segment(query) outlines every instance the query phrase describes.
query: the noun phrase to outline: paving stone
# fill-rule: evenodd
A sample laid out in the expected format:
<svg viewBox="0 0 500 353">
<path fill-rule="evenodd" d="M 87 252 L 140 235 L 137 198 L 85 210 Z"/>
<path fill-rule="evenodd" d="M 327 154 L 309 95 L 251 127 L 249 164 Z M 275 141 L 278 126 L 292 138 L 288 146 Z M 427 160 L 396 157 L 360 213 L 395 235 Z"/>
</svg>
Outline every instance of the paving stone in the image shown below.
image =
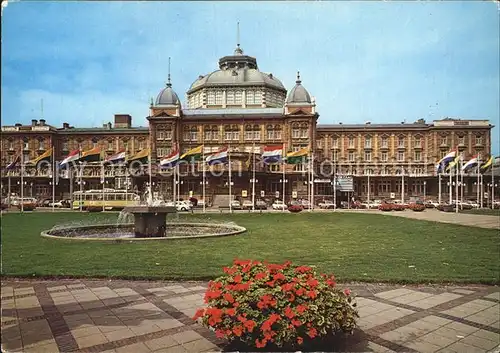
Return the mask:
<svg viewBox="0 0 500 353">
<path fill-rule="evenodd" d="M 445 348 L 454 352 L 459 353 L 484 353 L 484 350 L 480 348 L 473 346 L 468 345 L 463 343 L 464 342 L 459 341 Z"/>
<path fill-rule="evenodd" d="M 461 339 L 455 336 L 455 338 L 447 337 L 441 335 L 435 331 L 432 332 L 427 334 L 423 336 L 419 337 L 419 339 L 437 346 L 441 348 L 448 346 L 453 343 Z"/>
<path fill-rule="evenodd" d="M 157 326 L 164 330 L 182 326 L 184 325 L 179 321 L 175 319 L 162 319 L 160 320 L 154 320 L 153 323 Z"/>
<path fill-rule="evenodd" d="M 165 336 L 163 337 L 147 341 L 143 343 L 151 349 L 151 350 L 155 351 L 162 348 L 166 348 L 178 345 L 177 341 L 175 340 L 170 336 Z"/>
<path fill-rule="evenodd" d="M 458 332 L 456 333 L 460 335 L 468 335 L 473 333 L 479 330 L 479 328 L 478 328 L 461 323 L 457 322 L 452 322 L 442 327 Z"/>
<path fill-rule="evenodd" d="M 463 338 L 463 334 L 462 334 L 459 332 L 445 327 L 441 327 L 436 330 L 432 332 L 447 338 L 454 339 L 459 339 Z"/>
<path fill-rule="evenodd" d="M 116 353 L 147 353 L 151 352 L 151 349 L 143 343 L 139 342 L 140 343 L 136 343 L 118 348 L 115 349 Z"/>
<path fill-rule="evenodd" d="M 105 343 L 109 342 L 108 341 L 106 337 L 102 333 L 98 333 L 90 336 L 75 338 L 79 348 L 84 348 Z"/>
<path fill-rule="evenodd" d="M 59 285 L 61 286 L 48 287 L 47 289 L 49 292 L 62 290 L 66 290 L 67 288 L 67 286 L 65 285 Z"/>
<path fill-rule="evenodd" d="M 464 289 L 456 289 L 452 291 L 455 293 L 457 293 L 467 295 L 475 293 L 475 291 Z"/>
<path fill-rule="evenodd" d="M 404 295 L 400 296 L 390 299 L 392 301 L 401 304 L 407 304 L 427 298 L 431 297 L 434 295 L 428 293 L 418 292 L 413 292 L 415 293 L 411 293 Z"/>
<path fill-rule="evenodd" d="M 489 325 L 497 321 L 498 319 L 498 313 L 495 314 L 487 313 L 482 314 L 481 312 L 474 314 L 466 317 L 467 320 L 477 323 L 485 325 Z"/>
<path fill-rule="evenodd" d="M 439 326 L 443 326 L 452 322 L 452 320 L 447 319 L 432 315 L 424 317 L 420 320 L 427 322 L 437 325 L 439 328 Z"/>
<path fill-rule="evenodd" d="M 164 348 L 154 351 L 156 353 L 188 353 L 188 352 L 185 348 L 182 347 L 182 345 L 178 345 L 172 347 Z M 193 352 L 189 352 L 190 353 L 192 353 Z"/>
<path fill-rule="evenodd" d="M 385 347 L 370 341 L 369 341 L 366 346 L 366 348 L 370 349 L 371 352 L 380 353 L 395 353 L 395 352 Z"/>
<path fill-rule="evenodd" d="M 497 321 L 493 323 L 489 325 L 489 326 L 494 328 L 498 330 L 500 330 L 500 321 Z"/>
<path fill-rule="evenodd" d="M 419 351 L 417 352 L 426 353 L 433 353 L 444 347 L 441 347 L 434 344 L 427 342 L 421 339 L 417 339 L 410 342 L 405 343 L 404 346 Z"/>
<path fill-rule="evenodd" d="M 206 339 L 202 338 L 203 339 L 188 342 L 181 345 L 189 352 L 204 352 L 204 351 L 217 349 L 217 346 Z"/>
<path fill-rule="evenodd" d="M 127 327 L 122 327 L 121 329 L 109 332 L 103 333 L 107 340 L 111 342 L 131 337 L 136 335 Z"/>
<path fill-rule="evenodd" d="M 71 334 L 72 334 L 74 338 L 78 338 L 85 337 L 93 335 L 100 334 L 101 333 L 97 326 L 91 326 L 89 327 L 80 328 L 72 330 L 71 329 Z"/>
<path fill-rule="evenodd" d="M 500 344 L 500 334 L 498 333 L 493 332 L 480 329 L 472 334 L 472 336 L 476 336 L 482 338 L 487 339 L 494 342 L 498 344 Z"/>
<path fill-rule="evenodd" d="M 462 295 L 451 293 L 444 293 L 437 295 L 433 296 L 417 301 L 413 302 L 409 305 L 417 307 L 423 309 L 428 309 L 436 306 L 459 298 L 463 296 Z"/>
<path fill-rule="evenodd" d="M 500 301 L 500 292 L 496 292 L 492 293 L 484 297 L 485 298 L 493 299 L 499 301 Z"/>
<path fill-rule="evenodd" d="M 134 334 L 138 336 L 150 333 L 157 332 L 163 330 L 159 326 L 146 322 L 140 325 L 136 326 L 129 326 L 129 328 Z"/>
<path fill-rule="evenodd" d="M 459 342 L 472 346 L 480 348 L 484 350 L 489 350 L 495 348 L 498 344 L 499 343 L 487 339 L 472 335 L 466 337 Z"/>
<path fill-rule="evenodd" d="M 404 288 L 398 288 L 400 289 L 396 289 L 375 294 L 375 296 L 381 298 L 386 299 L 390 299 L 405 295 L 407 295 L 413 293 L 418 293 L 418 292 Z"/>
<path fill-rule="evenodd" d="M 24 347 L 23 351 L 27 353 L 32 353 L 30 352 L 37 353 L 59 353 L 59 349 L 57 343 L 53 341 L 51 342 L 30 347 Z"/>
<path fill-rule="evenodd" d="M 172 338 L 180 344 L 184 345 L 185 343 L 196 340 L 203 339 L 203 337 L 194 331 L 190 330 L 182 332 L 180 332 L 173 335 L 172 334 Z"/>
</svg>

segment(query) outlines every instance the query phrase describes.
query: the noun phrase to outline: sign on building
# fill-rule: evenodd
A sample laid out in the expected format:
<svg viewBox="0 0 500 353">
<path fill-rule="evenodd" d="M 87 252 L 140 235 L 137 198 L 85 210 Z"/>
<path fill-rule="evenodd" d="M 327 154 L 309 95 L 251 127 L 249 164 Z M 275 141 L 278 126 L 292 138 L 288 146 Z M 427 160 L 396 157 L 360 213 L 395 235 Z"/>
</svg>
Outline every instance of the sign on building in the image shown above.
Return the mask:
<svg viewBox="0 0 500 353">
<path fill-rule="evenodd" d="M 242 190 L 242 197 L 247 197 L 247 190 Z"/>
<path fill-rule="evenodd" d="M 334 178 L 334 182 L 336 183 L 336 190 L 343 192 L 352 192 L 354 191 L 353 182 L 353 178 L 350 176 L 338 176 Z"/>
<path fill-rule="evenodd" d="M 298 196 L 297 191 L 292 191 L 292 198 L 296 199 Z"/>
</svg>

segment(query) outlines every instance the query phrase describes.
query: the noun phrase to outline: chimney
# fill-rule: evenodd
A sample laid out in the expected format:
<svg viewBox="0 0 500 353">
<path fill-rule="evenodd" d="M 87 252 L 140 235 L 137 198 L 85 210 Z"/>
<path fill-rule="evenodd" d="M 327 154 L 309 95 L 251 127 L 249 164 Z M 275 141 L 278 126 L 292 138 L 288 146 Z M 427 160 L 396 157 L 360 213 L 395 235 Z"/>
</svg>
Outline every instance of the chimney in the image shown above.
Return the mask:
<svg viewBox="0 0 500 353">
<path fill-rule="evenodd" d="M 69 129 L 69 123 L 64 122 L 63 125 L 63 129 Z"/>
<path fill-rule="evenodd" d="M 35 119 L 32 119 L 32 126 L 37 126 L 37 122 L 39 122 Z"/>
<path fill-rule="evenodd" d="M 40 126 L 45 126 L 46 120 L 44 119 L 40 119 L 39 122 L 40 122 Z"/>
<path fill-rule="evenodd" d="M 114 117 L 114 127 L 117 128 L 131 128 L 131 123 L 132 117 L 128 114 L 115 114 Z"/>
</svg>

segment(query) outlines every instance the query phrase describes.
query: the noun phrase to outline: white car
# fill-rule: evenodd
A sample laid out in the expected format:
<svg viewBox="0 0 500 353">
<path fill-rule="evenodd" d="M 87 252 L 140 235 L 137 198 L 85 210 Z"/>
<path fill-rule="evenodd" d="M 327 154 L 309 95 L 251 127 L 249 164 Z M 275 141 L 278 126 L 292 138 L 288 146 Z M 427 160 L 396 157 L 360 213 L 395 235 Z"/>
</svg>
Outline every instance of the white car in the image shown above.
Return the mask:
<svg viewBox="0 0 500 353">
<path fill-rule="evenodd" d="M 176 207 L 176 210 L 179 212 L 186 211 L 190 211 L 192 207 L 191 206 L 190 202 L 186 201 L 177 201 L 174 203 L 173 201 L 169 201 L 164 204 L 167 206 L 172 207 Z"/>
<path fill-rule="evenodd" d="M 49 205 L 49 207 L 52 207 L 61 208 L 65 206 L 63 204 L 62 201 L 58 201 L 56 202 L 51 202 L 47 205 Z"/>
<path fill-rule="evenodd" d="M 287 209 L 287 205 L 283 203 L 284 202 L 280 200 L 276 200 L 272 205 L 272 209 L 275 210 L 285 210 Z"/>
<path fill-rule="evenodd" d="M 326 200 L 320 203 L 319 202 L 319 207 L 323 209 L 331 209 L 335 208 L 335 206 L 333 202 L 328 200 Z"/>
</svg>

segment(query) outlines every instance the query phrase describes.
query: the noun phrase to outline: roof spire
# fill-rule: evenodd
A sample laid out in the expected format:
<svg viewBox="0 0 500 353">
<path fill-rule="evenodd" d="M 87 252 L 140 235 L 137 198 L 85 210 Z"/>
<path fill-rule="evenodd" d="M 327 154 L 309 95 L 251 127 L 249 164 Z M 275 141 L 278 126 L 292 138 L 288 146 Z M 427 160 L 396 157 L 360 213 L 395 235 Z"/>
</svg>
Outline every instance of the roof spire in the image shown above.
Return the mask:
<svg viewBox="0 0 500 353">
<path fill-rule="evenodd" d="M 239 20 L 237 23 L 237 48 L 235 50 L 235 55 L 239 54 L 243 54 L 243 52 L 241 48 L 240 47 L 240 31 Z"/>
<path fill-rule="evenodd" d="M 300 71 L 297 71 L 297 78 L 296 83 L 299 84 L 301 83 L 300 76 Z"/>
<path fill-rule="evenodd" d="M 171 76 L 170 71 L 171 61 L 171 57 L 169 57 L 168 60 L 168 77 L 166 86 L 169 87 L 173 86 L 171 84 Z"/>
</svg>

